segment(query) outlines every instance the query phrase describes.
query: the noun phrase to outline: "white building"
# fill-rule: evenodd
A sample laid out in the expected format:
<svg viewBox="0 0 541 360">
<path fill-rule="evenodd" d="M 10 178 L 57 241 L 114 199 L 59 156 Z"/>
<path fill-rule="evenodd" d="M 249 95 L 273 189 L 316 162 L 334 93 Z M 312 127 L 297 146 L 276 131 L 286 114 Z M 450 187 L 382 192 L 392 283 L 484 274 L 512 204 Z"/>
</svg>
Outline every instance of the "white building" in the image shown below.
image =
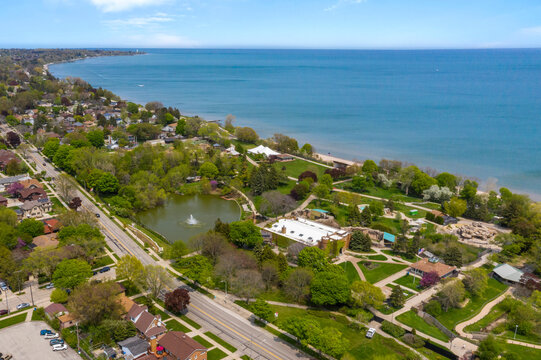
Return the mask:
<svg viewBox="0 0 541 360">
<path fill-rule="evenodd" d="M 309 246 L 317 246 L 324 249 L 330 242 L 337 241 L 345 241 L 344 247 L 345 245 L 346 249 L 349 244 L 350 236 L 349 232 L 313 221 L 301 218 L 294 219 L 286 218 L 280 219 L 269 228 L 264 229 L 276 235 L 282 236 Z"/>
<path fill-rule="evenodd" d="M 261 145 L 260 145 L 256 147 L 248 150 L 249 153 L 254 154 L 262 154 L 266 156 L 266 157 L 270 157 L 272 155 L 277 155 L 281 154 L 265 146 Z"/>
</svg>

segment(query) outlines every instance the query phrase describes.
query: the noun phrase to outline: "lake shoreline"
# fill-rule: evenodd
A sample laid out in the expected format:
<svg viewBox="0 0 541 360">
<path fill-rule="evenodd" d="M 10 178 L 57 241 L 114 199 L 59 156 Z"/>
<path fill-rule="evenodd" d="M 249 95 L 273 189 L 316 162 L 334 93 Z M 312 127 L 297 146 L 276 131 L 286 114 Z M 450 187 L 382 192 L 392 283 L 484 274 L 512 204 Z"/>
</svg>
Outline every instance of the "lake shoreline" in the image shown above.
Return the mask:
<svg viewBox="0 0 541 360">
<path fill-rule="evenodd" d="M 319 154 L 322 161 L 330 160 L 331 161 L 335 160 L 340 162 L 349 163 L 356 162 L 354 161 L 360 157 L 357 155 L 345 156 L 339 154 L 344 152 L 344 150 L 340 150 L 340 148 L 336 148 L 336 146 L 329 145 L 327 146 L 322 146 L 320 147 L 329 150 L 332 159 L 326 158 L 330 155 L 327 155 L 322 152 Z M 516 186 L 508 185 L 505 180 L 501 180 L 501 182 L 497 187 L 505 186 L 511 189 L 511 190 L 530 195 L 532 199 L 541 199 L 541 194 L 531 190 L 521 190 L 521 188 Z M 465 176 L 463 177 L 481 180 L 480 183 L 480 189 L 486 188 L 485 184 L 490 184 L 491 177 L 489 176 L 494 173 L 486 172 L 484 173 L 489 175 L 482 175 L 483 179 L 481 179 L 477 176 Z M 365 156 L 361 156 L 361 159 L 368 158 L 386 158 L 395 158 L 397 157 L 379 156 L 374 155 L 372 156 L 369 155 Z M 141 101 L 134 98 L 134 96 L 128 96 L 122 95 L 122 98 L 125 98 L 127 100 L 137 101 Z M 457 166 L 463 166 L 465 164 L 460 165 L 460 163 L 455 160 L 452 164 L 456 164 L 449 168 L 457 168 Z M 426 167 L 426 163 L 420 161 L 414 162 L 418 164 L 421 168 Z M 303 140 L 311 141 L 309 139 L 316 140 L 308 134 L 307 134 Z M 254 124 L 253 127 L 257 130 L 262 131 L 261 126 Z M 198 113 L 190 111 L 186 111 L 186 114 L 195 115 Z M 450 172 L 460 174 L 463 172 L 455 170 L 450 170 Z M 442 169 L 438 166 L 434 166 L 440 171 L 445 171 L 445 169 Z M 468 166 L 464 166 L 465 171 L 465 173 L 469 173 L 466 169 Z M 374 152 L 378 152 L 377 147 L 374 147 Z M 351 150 L 346 152 L 353 152 L 355 149 L 349 149 Z M 170 104 L 166 106 L 177 106 L 173 104 Z M 288 134 L 287 130 L 282 131 L 286 134 Z M 504 175 L 492 175 L 495 176 L 501 177 Z M 407 159 L 404 163 L 410 163 Z M 433 160 L 432 163 L 436 162 L 437 164 L 437 160 Z M 335 156 L 334 153 L 338 153 L 339 155 Z M 144 93 L 145 94 L 149 93 L 146 90 Z M 153 101 L 154 100 L 146 99 L 149 101 Z M 502 168 L 504 173 L 505 168 Z M 472 166 L 470 163 L 468 167 Z M 370 141 L 366 144 L 369 145 Z M 76 62 L 75 60 L 70 62 Z M 115 93 L 119 93 L 116 90 Z M 361 153 L 355 153 L 360 155 Z M 527 181 L 532 181 L 530 180 L 524 180 Z M 146 94 L 143 98 L 147 96 Z M 254 120 L 252 123 L 256 122 Z M 59 63 L 55 63 L 54 65 Z M 292 135 L 295 136 L 295 134 Z M 321 142 L 321 140 L 318 141 Z"/>
</svg>

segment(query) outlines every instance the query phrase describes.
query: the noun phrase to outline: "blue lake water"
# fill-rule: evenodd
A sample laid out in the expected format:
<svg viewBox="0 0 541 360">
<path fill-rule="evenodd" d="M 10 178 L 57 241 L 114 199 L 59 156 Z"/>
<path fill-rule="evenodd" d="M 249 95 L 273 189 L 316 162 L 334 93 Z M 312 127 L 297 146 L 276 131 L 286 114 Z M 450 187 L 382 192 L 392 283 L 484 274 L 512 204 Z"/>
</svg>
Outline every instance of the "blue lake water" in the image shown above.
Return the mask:
<svg viewBox="0 0 541 360">
<path fill-rule="evenodd" d="M 145 55 L 124 57 L 106 57 L 53 65 L 49 69 L 57 77 L 75 76 L 83 78 L 96 87 L 106 88 L 126 99 L 141 103 L 157 100 L 180 109 L 182 113 L 199 115 L 209 120 L 222 119 L 228 114 L 236 115 L 236 125 L 253 126 L 264 137 L 281 132 L 314 145 L 317 151 L 353 159 L 396 159 L 476 178 L 482 181 L 529 193 L 538 200 L 541 195 L 541 50 L 432 50 L 410 51 L 274 50 L 207 50 L 149 49 Z"/>
</svg>

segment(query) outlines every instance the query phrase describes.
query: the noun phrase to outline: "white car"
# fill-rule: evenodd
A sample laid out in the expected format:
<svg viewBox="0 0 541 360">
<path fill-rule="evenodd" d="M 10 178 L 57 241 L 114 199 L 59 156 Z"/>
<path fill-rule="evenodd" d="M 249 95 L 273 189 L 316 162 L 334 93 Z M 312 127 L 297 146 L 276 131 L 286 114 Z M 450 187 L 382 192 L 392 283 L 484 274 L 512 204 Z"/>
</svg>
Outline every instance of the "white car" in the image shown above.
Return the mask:
<svg viewBox="0 0 541 360">
<path fill-rule="evenodd" d="M 16 306 L 17 310 L 20 310 L 31 306 L 30 305 L 29 303 L 22 303 Z"/>
<path fill-rule="evenodd" d="M 369 328 L 366 334 L 367 339 L 368 338 L 372 338 L 376 332 L 376 329 L 374 328 Z"/>
<path fill-rule="evenodd" d="M 56 344 L 58 345 L 53 345 L 52 350 L 55 351 L 60 351 L 65 350 L 67 349 L 67 345 L 65 344 Z"/>
<path fill-rule="evenodd" d="M 57 338 L 59 337 L 58 333 L 51 333 L 53 334 L 48 334 L 44 336 L 44 339 L 52 339 Z"/>
<path fill-rule="evenodd" d="M 48 284 L 48 286 L 47 284 L 45 288 L 47 289 L 51 289 L 54 288 L 54 284 L 52 282 Z"/>
</svg>

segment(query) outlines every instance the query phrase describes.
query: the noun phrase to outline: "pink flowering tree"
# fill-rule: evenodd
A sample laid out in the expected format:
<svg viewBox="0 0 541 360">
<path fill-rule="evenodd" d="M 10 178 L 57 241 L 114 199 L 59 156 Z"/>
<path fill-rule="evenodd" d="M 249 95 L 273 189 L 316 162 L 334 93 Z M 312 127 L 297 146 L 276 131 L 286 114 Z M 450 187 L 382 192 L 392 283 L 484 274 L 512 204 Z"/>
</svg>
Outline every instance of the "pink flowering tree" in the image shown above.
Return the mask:
<svg viewBox="0 0 541 360">
<path fill-rule="evenodd" d="M 440 278 L 436 272 L 427 272 L 429 273 L 424 273 L 424 274 L 420 282 L 420 286 L 424 288 L 429 287 L 438 283 L 440 279 Z"/>
<path fill-rule="evenodd" d="M 15 196 L 16 195 L 18 191 L 22 190 L 24 187 L 23 185 L 18 182 L 14 182 L 16 183 L 12 183 L 7 189 L 7 191 L 11 196 Z"/>
</svg>

